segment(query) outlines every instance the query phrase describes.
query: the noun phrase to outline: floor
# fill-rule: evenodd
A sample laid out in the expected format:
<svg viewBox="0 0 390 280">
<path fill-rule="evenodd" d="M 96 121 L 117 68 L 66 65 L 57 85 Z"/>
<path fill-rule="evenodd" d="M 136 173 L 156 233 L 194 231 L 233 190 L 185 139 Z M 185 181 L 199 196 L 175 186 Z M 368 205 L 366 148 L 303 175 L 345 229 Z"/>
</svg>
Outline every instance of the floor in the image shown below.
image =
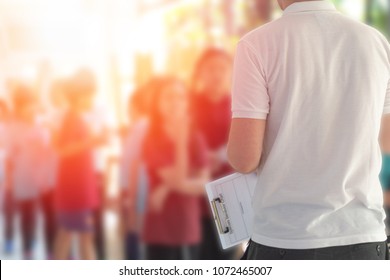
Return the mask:
<svg viewBox="0 0 390 280">
<path fill-rule="evenodd" d="M 117 217 L 113 212 L 106 212 L 104 217 L 105 227 L 105 248 L 107 256 L 107 259 L 122 259 L 121 249 L 121 245 L 119 241 L 117 227 L 118 222 Z M 4 219 L 2 215 L 0 215 L 0 260 L 18 260 L 23 259 L 20 229 L 19 228 L 19 217 L 16 216 L 14 225 L 15 231 L 15 237 L 13 243 L 13 248 L 12 253 L 8 254 L 5 251 L 4 228 Z M 33 257 L 31 258 L 38 260 L 45 260 L 50 256 L 46 256 L 45 244 L 43 234 L 43 222 L 42 215 L 38 213 L 38 218 L 36 234 L 36 239 L 34 247 Z M 78 259 L 77 246 L 77 239 L 74 237 L 72 249 L 72 258 Z"/>
<path fill-rule="evenodd" d="M 106 258 L 116 260 L 123 259 L 122 250 L 122 244 L 121 244 L 118 232 L 118 220 L 117 216 L 114 212 L 106 211 L 104 216 L 105 230 L 105 242 Z M 4 250 L 5 243 L 3 231 L 4 231 L 4 218 L 0 213 L 0 260 L 18 260 L 23 259 L 21 244 L 21 237 L 19 227 L 19 219 L 16 215 L 14 226 L 15 226 L 15 235 L 13 252 L 10 254 L 6 254 Z M 47 259 L 43 235 L 43 222 L 42 215 L 38 213 L 38 218 L 36 234 L 36 240 L 32 259 L 43 260 Z M 72 259 L 78 259 L 77 248 L 77 239 L 74 237 L 72 249 Z M 390 249 L 390 242 L 389 244 L 389 251 Z"/>
</svg>

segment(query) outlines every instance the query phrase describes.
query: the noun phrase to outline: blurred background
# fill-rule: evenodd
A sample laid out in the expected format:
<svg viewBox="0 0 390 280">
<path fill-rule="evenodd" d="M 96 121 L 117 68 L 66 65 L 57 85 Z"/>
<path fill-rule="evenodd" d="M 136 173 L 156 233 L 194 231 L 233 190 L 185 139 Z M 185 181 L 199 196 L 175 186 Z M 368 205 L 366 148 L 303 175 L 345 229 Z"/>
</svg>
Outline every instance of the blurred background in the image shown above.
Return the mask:
<svg viewBox="0 0 390 280">
<path fill-rule="evenodd" d="M 92 169 L 100 203 L 92 204 L 86 197 L 85 208 L 69 215 L 69 206 L 61 209 L 65 213 L 60 220 L 65 229 L 69 222 L 85 216 L 85 209 L 95 211 L 93 237 L 95 257 L 101 259 L 146 258 L 159 250 L 147 245 L 159 243 L 159 238 L 140 232 L 144 230 L 154 231 L 153 225 L 154 214 L 150 217 L 149 210 L 132 210 L 131 205 L 141 199 L 148 200 L 148 192 L 132 191 L 144 184 L 153 189 L 153 169 L 157 163 L 148 150 L 140 156 L 133 155 L 141 147 L 134 135 L 142 134 L 137 125 L 154 114 L 152 100 L 162 100 L 166 90 L 180 95 L 180 85 L 196 97 L 189 99 L 192 115 L 206 139 L 204 165 L 198 164 L 203 160 L 195 159 L 198 170 L 206 166 L 212 170 L 210 180 L 231 172 L 225 165 L 222 149 L 227 141 L 226 137 L 215 142 L 213 136 L 202 117 L 202 109 L 218 107 L 225 115 L 224 120 L 214 119 L 225 137 L 229 119 L 228 95 L 216 94 L 214 102 L 197 98 L 196 92 L 230 92 L 222 83 L 229 79 L 232 56 L 239 38 L 252 29 L 280 16 L 281 12 L 274 0 L 143 0 L 139 1 L 119 0 L 0 0 L 0 123 L 1 190 L 0 259 L 51 259 L 56 258 L 56 239 L 69 244 L 65 258 L 73 259 L 94 257 L 83 250 L 80 244 L 91 242 L 79 223 L 59 237 L 56 204 L 72 205 L 72 197 L 61 204 L 58 184 L 74 184 L 78 177 L 67 182 L 66 176 L 72 176 L 72 163 L 81 161 L 61 155 L 70 144 L 86 137 L 86 144 L 79 150 L 93 152 L 93 167 L 88 168 L 87 163 L 76 168 Z M 390 0 L 332 0 L 338 9 L 350 17 L 370 24 L 390 37 Z M 205 232 L 214 235 L 213 229 L 208 227 L 206 209 L 196 217 L 180 217 L 197 224 L 192 230 L 199 233 L 183 237 L 182 242 L 163 252 L 173 254 L 175 258 L 191 258 L 194 245 L 198 245 L 196 258 L 237 258 L 241 249 L 224 256 L 211 256 L 201 250 Z M 140 212 L 147 221 L 143 225 L 142 218 L 128 226 L 132 211 Z M 88 106 L 79 106 L 84 102 L 69 96 L 88 92 Z M 83 121 L 78 121 L 77 117 L 67 117 L 67 111 L 81 113 Z M 50 185 L 53 197 L 45 199 L 46 189 L 40 185 Z M 164 106 L 173 106 L 177 103 L 156 105 L 164 120 Z M 141 182 L 141 164 L 146 166 L 145 176 L 149 183 Z M 174 204 L 190 198 L 186 195 L 172 198 Z M 31 185 L 30 177 L 36 180 L 47 180 L 36 187 Z M 94 141 L 89 141 L 83 130 L 89 131 Z M 164 220 L 170 209 L 161 210 Z M 221 83 L 218 89 L 207 84 Z M 28 105 L 34 106 L 33 112 L 28 113 Z M 202 194 L 196 194 L 201 206 Z M 41 167 L 43 176 L 36 179 Z M 213 76 L 215 80 L 209 81 L 207 75 Z M 131 181 L 134 176 L 138 178 L 133 185 Z M 30 189 L 38 190 L 26 196 Z M 24 176 L 27 182 L 17 181 Z"/>
</svg>

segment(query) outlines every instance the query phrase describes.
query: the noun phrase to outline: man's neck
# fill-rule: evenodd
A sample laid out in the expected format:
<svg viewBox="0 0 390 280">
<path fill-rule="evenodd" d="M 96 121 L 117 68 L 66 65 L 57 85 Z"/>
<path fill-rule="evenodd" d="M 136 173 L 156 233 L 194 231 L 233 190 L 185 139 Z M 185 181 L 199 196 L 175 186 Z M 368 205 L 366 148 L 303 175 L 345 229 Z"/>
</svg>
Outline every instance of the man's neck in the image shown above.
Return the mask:
<svg viewBox="0 0 390 280">
<path fill-rule="evenodd" d="M 295 3 L 301 2 L 305 2 L 320 1 L 325 1 L 323 0 L 283 0 L 281 4 L 282 11 L 283 10 L 284 10 L 289 6 Z"/>
</svg>

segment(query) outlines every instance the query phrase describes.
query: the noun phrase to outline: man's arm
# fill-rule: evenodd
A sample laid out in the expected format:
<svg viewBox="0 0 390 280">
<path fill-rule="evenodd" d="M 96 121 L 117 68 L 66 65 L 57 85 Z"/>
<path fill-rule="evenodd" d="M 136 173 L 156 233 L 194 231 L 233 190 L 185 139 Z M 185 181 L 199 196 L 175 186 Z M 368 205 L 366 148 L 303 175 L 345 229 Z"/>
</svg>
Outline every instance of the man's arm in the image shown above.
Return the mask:
<svg viewBox="0 0 390 280">
<path fill-rule="evenodd" d="M 241 173 L 250 173 L 256 170 L 259 165 L 262 152 L 264 135 L 266 124 L 266 120 L 270 111 L 270 98 L 268 94 L 268 89 L 265 72 L 262 63 L 261 58 L 257 55 L 261 52 L 245 41 L 240 41 L 237 47 L 234 66 L 232 92 L 232 120 L 227 150 L 228 158 L 229 162 L 235 170 Z"/>
<path fill-rule="evenodd" d="M 227 151 L 229 163 L 237 171 L 244 174 L 254 172 L 257 168 L 260 161 L 262 151 L 266 120 L 258 119 L 238 118 L 232 119 Z"/>
</svg>

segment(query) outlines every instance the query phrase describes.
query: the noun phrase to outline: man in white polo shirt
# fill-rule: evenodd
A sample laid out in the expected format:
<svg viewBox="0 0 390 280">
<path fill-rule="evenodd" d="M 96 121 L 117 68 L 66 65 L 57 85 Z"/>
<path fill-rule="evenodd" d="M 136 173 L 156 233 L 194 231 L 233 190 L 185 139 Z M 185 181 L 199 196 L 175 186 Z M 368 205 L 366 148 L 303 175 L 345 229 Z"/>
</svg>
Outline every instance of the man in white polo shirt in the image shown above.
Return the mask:
<svg viewBox="0 0 390 280">
<path fill-rule="evenodd" d="M 253 199 L 254 223 L 252 238 L 245 255 L 247 259 L 387 259 L 386 241 L 382 192 L 378 175 L 381 168 L 381 151 L 378 139 L 382 125 L 382 142 L 390 141 L 390 106 L 390 47 L 385 37 L 372 28 L 343 16 L 329 1 L 308 1 L 278 0 L 284 12 L 281 18 L 254 30 L 242 38 L 237 47 L 234 71 L 232 102 L 233 117 L 228 148 L 228 154 L 231 165 L 240 173 L 258 172 L 258 182 Z"/>
</svg>

